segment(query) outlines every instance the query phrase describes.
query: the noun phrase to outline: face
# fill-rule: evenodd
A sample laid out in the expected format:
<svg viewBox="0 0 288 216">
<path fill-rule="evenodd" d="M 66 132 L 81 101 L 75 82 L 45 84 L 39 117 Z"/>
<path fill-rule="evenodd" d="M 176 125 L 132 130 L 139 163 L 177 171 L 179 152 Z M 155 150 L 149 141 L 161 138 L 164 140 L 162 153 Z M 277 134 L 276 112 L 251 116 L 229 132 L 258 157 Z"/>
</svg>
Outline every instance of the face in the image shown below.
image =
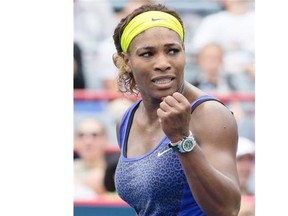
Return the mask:
<svg viewBox="0 0 288 216">
<path fill-rule="evenodd" d="M 222 63 L 222 52 L 219 47 L 210 45 L 212 46 L 208 46 L 202 50 L 199 54 L 198 61 L 199 66 L 205 74 L 213 76 L 213 75 L 218 74 L 220 68 Z"/>
<path fill-rule="evenodd" d="M 177 33 L 167 28 L 161 27 L 153 27 L 143 32 L 134 38 L 130 44 L 128 52 L 124 57 L 127 72 L 132 72 L 141 94 L 142 98 L 149 97 L 160 98 L 172 94 L 176 91 L 181 91 L 184 83 L 184 69 L 186 58 L 181 39 Z"/>
<path fill-rule="evenodd" d="M 77 152 L 81 158 L 89 160 L 94 159 L 92 158 L 102 157 L 105 151 L 105 149 L 108 143 L 108 139 L 104 132 L 102 127 L 101 124 L 92 120 L 84 120 L 84 121 L 80 123 L 75 133 L 74 142 L 75 147 Z"/>
</svg>

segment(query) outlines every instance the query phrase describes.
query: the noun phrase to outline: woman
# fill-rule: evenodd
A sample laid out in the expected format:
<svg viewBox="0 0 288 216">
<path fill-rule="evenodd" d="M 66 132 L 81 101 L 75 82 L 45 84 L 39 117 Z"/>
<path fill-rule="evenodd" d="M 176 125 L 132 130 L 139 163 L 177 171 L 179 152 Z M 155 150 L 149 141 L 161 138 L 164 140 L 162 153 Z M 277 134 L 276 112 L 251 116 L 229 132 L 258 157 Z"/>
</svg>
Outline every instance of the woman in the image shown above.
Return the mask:
<svg viewBox="0 0 288 216">
<path fill-rule="evenodd" d="M 113 37 L 117 52 L 112 58 L 119 71 L 118 81 L 120 92 L 141 93 L 141 98 L 132 105 L 126 112 L 117 128 L 117 133 L 121 154 L 117 167 L 115 177 L 116 190 L 121 197 L 134 208 L 138 216 L 165 215 L 221 215 L 226 216 L 237 215 L 240 207 L 240 192 L 236 166 L 237 132 L 237 125 L 232 113 L 221 103 L 215 98 L 209 96 L 184 80 L 185 53 L 184 46 L 184 33 L 182 21 L 176 12 L 170 10 L 162 5 L 144 5 L 122 19 L 116 28 Z"/>
</svg>

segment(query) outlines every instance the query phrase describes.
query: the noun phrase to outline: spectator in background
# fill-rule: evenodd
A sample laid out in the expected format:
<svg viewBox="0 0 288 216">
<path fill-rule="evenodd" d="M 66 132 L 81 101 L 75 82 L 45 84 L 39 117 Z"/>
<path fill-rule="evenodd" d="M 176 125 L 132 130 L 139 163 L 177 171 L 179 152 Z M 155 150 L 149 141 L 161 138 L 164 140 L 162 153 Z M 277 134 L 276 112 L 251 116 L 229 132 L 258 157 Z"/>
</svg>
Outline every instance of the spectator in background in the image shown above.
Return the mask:
<svg viewBox="0 0 288 216">
<path fill-rule="evenodd" d="M 203 46 L 199 51 L 196 57 L 197 61 L 197 67 L 199 68 L 198 75 L 190 82 L 195 86 L 208 93 L 224 94 L 235 90 L 235 89 L 228 76 L 223 70 L 223 51 L 222 46 L 216 43 L 210 43 Z M 227 104 L 233 112 L 238 124 L 238 134 L 254 140 L 254 119 L 247 115 L 245 108 L 245 103 L 242 102 L 235 98 L 231 98 L 233 99 Z"/>
<path fill-rule="evenodd" d="M 250 140 L 244 137 L 240 136 L 238 142 L 238 148 L 236 156 L 237 158 L 237 169 L 240 183 L 241 195 L 241 207 L 239 215 L 254 215 L 255 207 L 255 191 L 251 189 L 252 188 L 248 185 L 252 183 L 254 186 L 254 181 L 251 177 L 254 171 L 255 163 L 255 143 Z"/>
<path fill-rule="evenodd" d="M 74 49 L 73 47 L 74 62 L 73 68 L 74 74 L 74 89 L 85 89 L 85 79 L 83 69 L 82 56 L 82 52 L 78 44 L 74 42 Z"/>
<path fill-rule="evenodd" d="M 254 2 L 251 0 L 244 1 L 242 0 L 219 0 L 223 4 L 224 10 L 204 17 L 202 21 L 196 30 L 192 42 L 192 46 L 196 53 L 201 52 L 203 48 L 210 44 L 215 43 L 219 44 L 223 50 L 222 73 L 223 73 L 222 77 L 227 77 L 229 86 L 234 91 L 246 92 L 247 91 L 255 92 L 254 61 L 254 8 L 250 5 Z M 237 120 L 239 131 L 239 135 L 244 136 L 254 141 L 254 118 L 253 114 L 254 108 L 254 102 L 245 101 L 241 101 L 233 99 L 230 104 L 230 108 L 234 113 Z M 213 64 L 208 62 L 209 67 L 213 68 Z M 201 62 L 198 62 L 200 67 Z"/>
<path fill-rule="evenodd" d="M 223 60 L 224 71 L 228 73 L 232 82 L 235 87 L 235 90 L 244 91 L 254 91 L 255 80 L 254 79 L 254 57 L 254 9 L 251 5 L 252 0 L 242 1 L 244 0 L 220 0 L 224 7 L 224 10 L 204 17 L 197 29 L 193 37 L 192 43 L 193 49 L 197 51 L 207 44 L 213 42 L 219 43 L 224 49 L 224 62 Z"/>
<path fill-rule="evenodd" d="M 113 10 L 112 6 L 109 1 L 105 0 L 74 0 L 74 41 L 78 44 L 82 51 L 83 55 L 83 69 L 85 73 L 86 81 L 86 88 L 93 89 L 99 89 L 100 85 L 96 75 L 98 58 L 102 55 L 102 50 L 99 51 L 98 47 L 100 42 L 112 34 L 114 29 L 114 25 Z"/>
<path fill-rule="evenodd" d="M 227 77 L 222 68 L 223 58 L 223 51 L 222 46 L 216 43 L 210 43 L 203 46 L 200 50 L 196 57 L 197 57 L 197 63 L 199 70 L 198 76 L 196 76 L 195 80 L 191 81 L 192 84 L 197 87 L 204 91 L 209 92 L 225 93 L 233 90 L 233 88 L 230 84 Z"/>
<path fill-rule="evenodd" d="M 108 135 L 104 123 L 99 120 L 91 117 L 87 117 L 80 120 L 77 124 L 75 130 L 74 143 L 74 147 L 79 157 L 74 160 L 74 178 L 75 194 L 74 199 L 92 199 L 99 195 L 105 194 L 106 190 L 104 183 L 104 180 L 107 164 L 105 151 L 108 145 Z"/>
</svg>

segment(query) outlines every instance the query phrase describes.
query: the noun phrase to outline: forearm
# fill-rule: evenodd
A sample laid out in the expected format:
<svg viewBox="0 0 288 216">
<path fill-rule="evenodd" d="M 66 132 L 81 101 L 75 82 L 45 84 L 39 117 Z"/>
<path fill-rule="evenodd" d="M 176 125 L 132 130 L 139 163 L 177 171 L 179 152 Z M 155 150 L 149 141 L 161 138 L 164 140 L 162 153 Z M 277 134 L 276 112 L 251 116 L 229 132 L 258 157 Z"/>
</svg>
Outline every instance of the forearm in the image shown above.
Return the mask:
<svg viewBox="0 0 288 216">
<path fill-rule="evenodd" d="M 241 197 L 239 188 L 237 182 L 233 181 L 233 179 L 226 176 L 221 173 L 213 167 L 211 166 L 198 146 L 191 152 L 186 154 L 179 154 L 179 157 L 191 190 L 196 201 L 203 211 L 209 216 L 213 215 L 222 216 L 220 215 L 228 216 L 238 215 L 238 211 L 240 207 L 240 203 Z"/>
</svg>

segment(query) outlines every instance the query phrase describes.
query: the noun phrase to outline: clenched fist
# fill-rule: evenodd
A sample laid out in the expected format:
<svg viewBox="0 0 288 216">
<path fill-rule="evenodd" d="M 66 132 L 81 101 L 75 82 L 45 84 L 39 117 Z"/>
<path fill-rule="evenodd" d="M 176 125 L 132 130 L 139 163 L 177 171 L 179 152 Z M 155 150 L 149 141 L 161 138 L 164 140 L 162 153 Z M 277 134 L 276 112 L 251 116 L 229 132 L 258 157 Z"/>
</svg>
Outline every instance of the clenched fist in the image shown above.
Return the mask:
<svg viewBox="0 0 288 216">
<path fill-rule="evenodd" d="M 162 129 L 166 135 L 171 141 L 172 142 L 176 142 L 183 138 L 184 137 L 189 135 L 189 124 L 191 116 L 191 107 L 189 102 L 181 93 L 177 92 L 176 92 L 171 96 L 169 96 L 165 97 L 161 103 L 157 112 Z"/>
</svg>

